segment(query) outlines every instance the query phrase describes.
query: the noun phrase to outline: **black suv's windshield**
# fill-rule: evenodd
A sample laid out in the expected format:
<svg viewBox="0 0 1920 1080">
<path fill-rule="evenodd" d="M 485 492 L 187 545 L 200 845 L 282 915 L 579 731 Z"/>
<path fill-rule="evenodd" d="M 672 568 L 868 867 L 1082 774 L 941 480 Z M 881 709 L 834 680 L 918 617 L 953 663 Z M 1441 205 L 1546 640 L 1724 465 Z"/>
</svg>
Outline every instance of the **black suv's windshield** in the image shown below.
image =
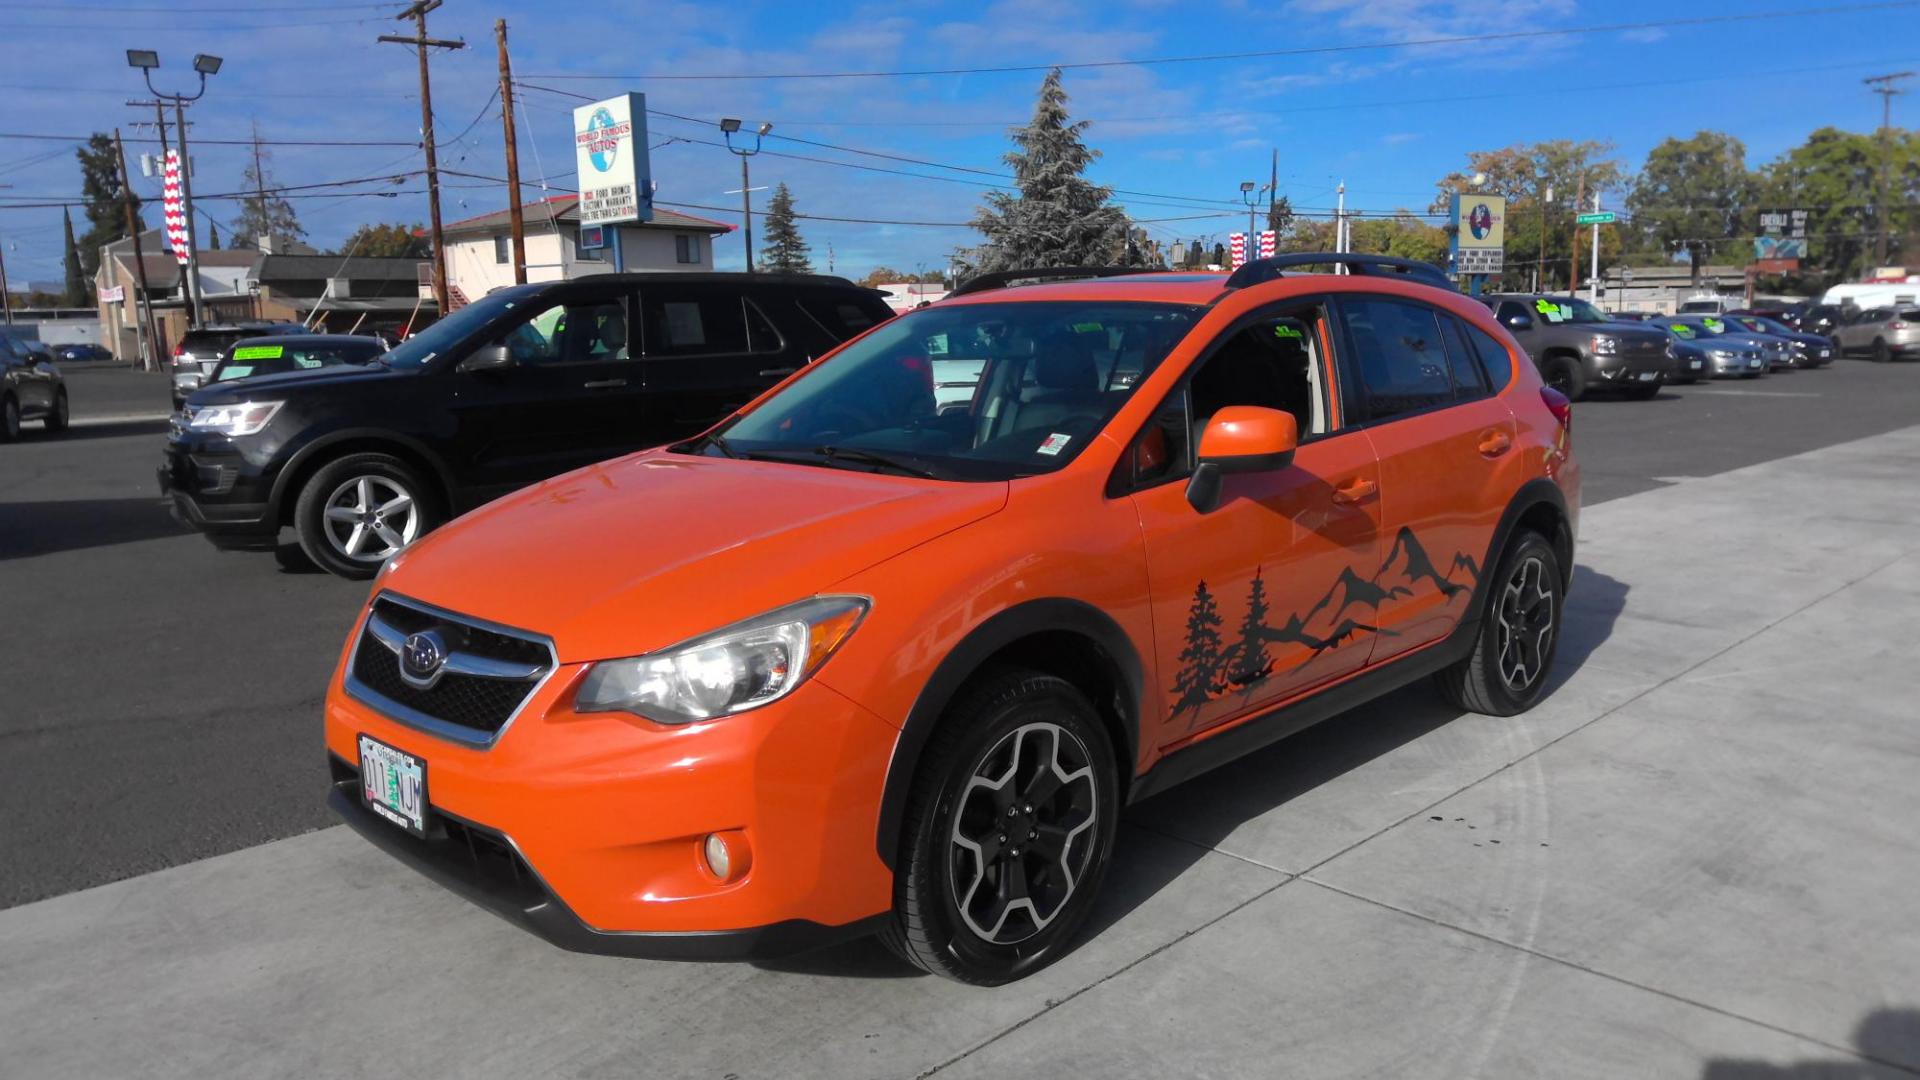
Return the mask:
<svg viewBox="0 0 1920 1080">
<path fill-rule="evenodd" d="M 520 305 L 541 288 L 537 285 L 524 285 L 497 291 L 477 302 L 461 308 L 409 338 L 382 357 L 384 364 L 396 369 L 415 369 L 423 366 L 436 356 L 457 344 L 498 316 Z"/>
<path fill-rule="evenodd" d="M 1200 317 L 1201 308 L 1185 305 L 1107 302 L 1011 302 L 928 308 L 884 324 L 713 437 L 685 444 L 681 450 L 964 480 L 1002 480 L 1054 470 L 1073 459 Z"/>
<path fill-rule="evenodd" d="M 1595 323 L 1613 321 L 1609 316 L 1591 303 L 1577 298 L 1557 297 L 1543 297 L 1533 301 L 1533 315 L 1550 324 L 1577 323 Z"/>
</svg>

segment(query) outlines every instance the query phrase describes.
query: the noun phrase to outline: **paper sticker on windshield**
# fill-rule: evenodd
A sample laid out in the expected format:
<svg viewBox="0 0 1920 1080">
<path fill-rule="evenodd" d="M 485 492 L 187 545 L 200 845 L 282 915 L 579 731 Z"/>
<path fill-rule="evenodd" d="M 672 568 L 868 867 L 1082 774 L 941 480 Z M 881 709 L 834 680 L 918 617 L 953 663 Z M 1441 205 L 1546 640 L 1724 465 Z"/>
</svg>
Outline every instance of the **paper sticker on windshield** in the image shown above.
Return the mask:
<svg viewBox="0 0 1920 1080">
<path fill-rule="evenodd" d="M 1709 317 L 1702 319 L 1702 323 L 1709 331 L 1717 333 L 1721 331 L 1724 327 L 1724 323 L 1718 319 Z"/>
<path fill-rule="evenodd" d="M 1078 333 L 1095 333 L 1103 331 L 1102 323 L 1094 322 L 1073 323 L 1073 330 Z"/>
<path fill-rule="evenodd" d="M 1684 338 L 1691 338 L 1695 335 L 1692 327 L 1685 324 L 1673 324 L 1667 328 L 1676 336 Z"/>
<path fill-rule="evenodd" d="M 1304 340 L 1304 334 L 1300 328 L 1280 323 L 1273 328 L 1274 337 L 1281 339 Z"/>
<path fill-rule="evenodd" d="M 300 369 L 315 369 L 323 366 L 323 361 L 318 358 L 312 357 L 296 357 L 294 360 L 295 366 Z"/>
<path fill-rule="evenodd" d="M 282 357 L 284 353 L 284 346 L 275 345 L 251 346 L 236 347 L 232 355 L 233 360 L 250 360 L 277 359 Z"/>
<path fill-rule="evenodd" d="M 1038 449 L 1038 453 L 1050 456 L 1058 455 L 1070 442 L 1071 436 L 1065 434 L 1053 433 L 1046 438 Z"/>
<path fill-rule="evenodd" d="M 221 373 L 222 379 L 234 379 L 243 378 L 251 374 L 255 368 L 245 365 L 230 364 Z"/>
<path fill-rule="evenodd" d="M 1561 305 L 1549 300 L 1541 299 L 1536 301 L 1536 311 L 1550 322 L 1560 322 L 1565 321 L 1571 317 L 1571 306 Z"/>
</svg>

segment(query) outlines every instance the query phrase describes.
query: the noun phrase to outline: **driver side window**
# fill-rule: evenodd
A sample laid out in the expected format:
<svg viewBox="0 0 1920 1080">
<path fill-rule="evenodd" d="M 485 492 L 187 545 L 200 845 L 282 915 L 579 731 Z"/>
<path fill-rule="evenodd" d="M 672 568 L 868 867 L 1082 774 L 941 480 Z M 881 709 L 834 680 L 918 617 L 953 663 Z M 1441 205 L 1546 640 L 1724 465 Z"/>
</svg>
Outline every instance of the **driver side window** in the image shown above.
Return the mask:
<svg viewBox="0 0 1920 1080">
<path fill-rule="evenodd" d="M 503 341 L 519 366 L 541 366 L 626 360 L 630 358 L 626 306 L 623 301 L 616 299 L 599 302 L 578 302 L 548 307 L 507 333 Z"/>
</svg>

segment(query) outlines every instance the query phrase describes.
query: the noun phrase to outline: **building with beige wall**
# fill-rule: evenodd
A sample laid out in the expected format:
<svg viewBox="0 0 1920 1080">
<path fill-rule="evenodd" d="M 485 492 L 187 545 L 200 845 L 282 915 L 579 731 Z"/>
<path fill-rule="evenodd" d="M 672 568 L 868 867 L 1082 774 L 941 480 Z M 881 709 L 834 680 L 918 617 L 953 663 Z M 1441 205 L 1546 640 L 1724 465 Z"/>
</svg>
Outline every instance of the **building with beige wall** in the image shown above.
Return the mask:
<svg viewBox="0 0 1920 1080">
<path fill-rule="evenodd" d="M 598 273 L 662 271 L 712 271 L 713 265 L 712 240 L 731 231 L 731 226 L 657 207 L 652 221 L 618 226 L 621 266 L 614 266 L 614 248 L 581 249 L 576 196 L 566 195 L 528 204 L 523 209 L 527 281 L 536 282 L 571 279 Z M 449 283 L 449 308 L 455 308 L 514 282 L 509 213 L 504 210 L 444 225 Z"/>
</svg>

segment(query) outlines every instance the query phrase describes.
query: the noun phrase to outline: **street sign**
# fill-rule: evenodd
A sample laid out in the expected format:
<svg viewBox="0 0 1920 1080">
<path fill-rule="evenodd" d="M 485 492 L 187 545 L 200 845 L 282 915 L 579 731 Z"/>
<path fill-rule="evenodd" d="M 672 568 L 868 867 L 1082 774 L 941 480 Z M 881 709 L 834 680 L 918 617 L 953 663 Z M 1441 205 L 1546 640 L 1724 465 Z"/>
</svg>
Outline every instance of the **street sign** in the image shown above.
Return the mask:
<svg viewBox="0 0 1920 1080">
<path fill-rule="evenodd" d="M 1622 280 L 1623 284 L 1631 284 L 1634 276 L 1632 267 L 1627 267 L 1622 269 Z"/>
<path fill-rule="evenodd" d="M 582 225 L 606 225 L 653 220 L 652 193 L 647 141 L 645 94 L 629 93 L 574 109 L 576 168 L 580 189 L 577 216 Z"/>
<path fill-rule="evenodd" d="M 1577 216 L 1576 220 L 1578 225 L 1597 225 L 1614 223 L 1617 219 L 1616 213 L 1608 210 L 1603 212 L 1584 213 Z"/>
</svg>

